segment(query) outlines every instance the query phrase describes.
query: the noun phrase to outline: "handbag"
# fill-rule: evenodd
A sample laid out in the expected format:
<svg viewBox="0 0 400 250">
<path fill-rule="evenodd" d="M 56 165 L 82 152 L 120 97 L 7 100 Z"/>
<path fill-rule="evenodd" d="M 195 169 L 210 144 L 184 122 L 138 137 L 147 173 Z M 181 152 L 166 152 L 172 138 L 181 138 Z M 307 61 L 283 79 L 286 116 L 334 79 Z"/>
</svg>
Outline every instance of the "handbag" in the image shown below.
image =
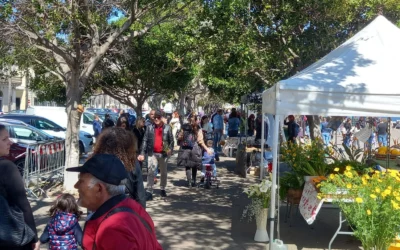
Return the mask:
<svg viewBox="0 0 400 250">
<path fill-rule="evenodd" d="M 193 147 L 191 151 L 191 161 L 193 165 L 192 167 L 200 168 L 202 163 L 202 149 L 198 143 L 196 142 Z"/>
<path fill-rule="evenodd" d="M 23 212 L 18 207 L 9 205 L 8 201 L 0 194 L 0 223 L 1 227 L 0 234 L 0 247 L 15 247 L 24 246 L 30 243 L 34 238 L 35 234 L 31 228 L 25 223 L 24 218 Z"/>
</svg>

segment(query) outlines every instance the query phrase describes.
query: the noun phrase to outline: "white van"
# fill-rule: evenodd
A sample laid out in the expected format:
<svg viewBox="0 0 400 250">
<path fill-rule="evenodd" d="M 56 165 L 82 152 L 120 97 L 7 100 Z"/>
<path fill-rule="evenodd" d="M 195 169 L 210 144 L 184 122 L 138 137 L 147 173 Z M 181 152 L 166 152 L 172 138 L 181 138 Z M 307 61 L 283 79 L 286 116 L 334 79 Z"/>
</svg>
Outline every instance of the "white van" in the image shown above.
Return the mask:
<svg viewBox="0 0 400 250">
<path fill-rule="evenodd" d="M 41 116 L 46 118 L 58 124 L 62 127 L 66 128 L 68 120 L 67 112 L 65 107 L 60 107 L 38 106 L 34 106 L 26 108 L 26 115 L 32 115 Z M 80 123 L 80 130 L 88 133 L 94 137 L 93 122 L 94 118 L 94 114 L 90 112 L 85 111 L 82 115 Z"/>
</svg>

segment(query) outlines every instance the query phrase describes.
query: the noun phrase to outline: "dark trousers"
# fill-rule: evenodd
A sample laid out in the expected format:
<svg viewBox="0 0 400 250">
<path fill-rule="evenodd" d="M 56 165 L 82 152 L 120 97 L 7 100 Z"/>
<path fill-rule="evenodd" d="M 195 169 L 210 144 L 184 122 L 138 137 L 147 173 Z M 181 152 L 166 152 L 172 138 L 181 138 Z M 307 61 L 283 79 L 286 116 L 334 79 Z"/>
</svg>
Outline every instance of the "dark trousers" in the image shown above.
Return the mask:
<svg viewBox="0 0 400 250">
<path fill-rule="evenodd" d="M 187 173 L 191 168 L 192 173 L 191 178 L 192 182 L 195 182 L 196 180 L 197 172 L 197 168 L 193 167 L 194 168 L 190 167 L 185 167 Z"/>
</svg>

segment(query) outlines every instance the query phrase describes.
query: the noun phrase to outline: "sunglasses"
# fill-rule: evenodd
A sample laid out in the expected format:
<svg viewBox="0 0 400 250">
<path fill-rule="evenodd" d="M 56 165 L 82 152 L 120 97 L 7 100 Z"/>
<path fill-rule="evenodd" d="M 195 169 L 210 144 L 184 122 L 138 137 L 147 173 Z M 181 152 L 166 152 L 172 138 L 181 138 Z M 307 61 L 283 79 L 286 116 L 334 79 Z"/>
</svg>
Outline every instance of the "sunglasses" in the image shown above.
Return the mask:
<svg viewBox="0 0 400 250">
<path fill-rule="evenodd" d="M 161 119 L 161 117 L 154 117 L 154 119 L 162 120 Z"/>
</svg>

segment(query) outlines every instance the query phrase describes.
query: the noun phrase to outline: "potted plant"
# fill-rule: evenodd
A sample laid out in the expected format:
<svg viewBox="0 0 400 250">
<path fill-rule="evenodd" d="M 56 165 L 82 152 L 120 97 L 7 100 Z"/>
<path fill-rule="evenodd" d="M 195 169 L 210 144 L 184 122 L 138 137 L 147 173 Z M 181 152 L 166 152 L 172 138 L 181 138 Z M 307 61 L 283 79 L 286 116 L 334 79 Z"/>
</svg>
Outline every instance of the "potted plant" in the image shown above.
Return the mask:
<svg viewBox="0 0 400 250">
<path fill-rule="evenodd" d="M 398 171 L 390 170 L 387 172 L 381 172 L 370 169 L 368 173 L 361 175 L 350 166 L 347 166 L 343 172 L 338 168 L 333 169 L 335 173 L 330 174 L 326 181 L 322 181 L 319 185 L 321 193 L 318 195 L 322 197 L 330 196 L 336 204 L 337 203 L 349 222 L 350 225 L 354 231 L 355 236 L 362 242 L 363 249 L 368 250 L 386 250 L 394 240 L 395 236 L 400 232 L 400 175 Z"/>
<path fill-rule="evenodd" d="M 250 221 L 253 217 L 256 219 L 257 229 L 254 240 L 260 242 L 265 242 L 269 241 L 267 230 L 266 230 L 268 214 L 268 209 L 270 204 L 270 200 L 271 192 L 272 182 L 268 180 L 264 180 L 258 184 L 254 184 L 244 190 L 248 197 L 251 198 L 251 203 L 245 207 L 243 213 L 242 218 L 248 217 Z"/>
<path fill-rule="evenodd" d="M 300 200 L 302 194 L 304 183 L 304 181 L 303 176 L 297 174 L 296 172 L 292 171 L 293 172 L 288 172 L 284 173 L 282 177 L 280 177 L 280 181 L 279 194 L 282 200 L 283 198 L 292 199 L 296 200 L 296 199 Z"/>
<path fill-rule="evenodd" d="M 331 165 L 328 164 L 326 160 L 327 153 L 327 149 L 324 148 L 322 143 L 318 141 L 313 141 L 309 144 L 305 145 L 294 144 L 290 143 L 281 148 L 282 158 L 287 163 L 292 167 L 294 172 L 296 172 L 298 176 L 306 177 L 304 181 L 309 181 L 312 177 L 319 176 L 325 176 L 329 173 L 331 169 Z"/>
</svg>

